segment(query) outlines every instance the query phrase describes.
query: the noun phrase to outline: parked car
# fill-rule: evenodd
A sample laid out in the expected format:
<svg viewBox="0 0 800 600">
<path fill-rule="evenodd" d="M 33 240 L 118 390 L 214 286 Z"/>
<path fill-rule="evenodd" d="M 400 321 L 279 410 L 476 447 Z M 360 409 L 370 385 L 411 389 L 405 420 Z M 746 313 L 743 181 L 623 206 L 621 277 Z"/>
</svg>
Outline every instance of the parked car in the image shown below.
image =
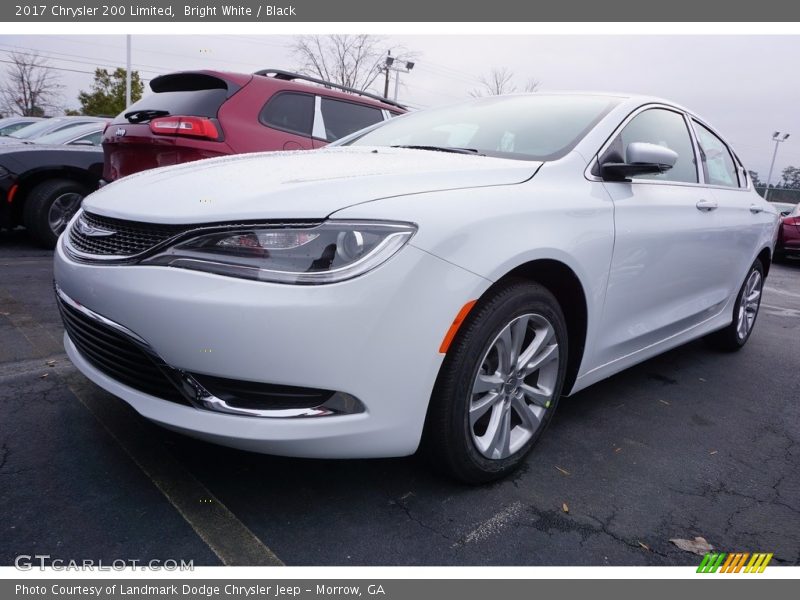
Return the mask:
<svg viewBox="0 0 800 600">
<path fill-rule="evenodd" d="M 6 136 L 0 138 L 0 145 L 11 144 L 15 144 L 25 140 L 33 140 L 50 133 L 90 123 L 107 123 L 109 119 L 99 117 L 79 116 L 65 116 L 63 117 L 55 117 L 44 119 L 20 129 Z"/>
<path fill-rule="evenodd" d="M 78 209 L 83 198 L 97 187 L 102 171 L 103 156 L 101 148 L 89 146 L 60 146 L 27 143 L 0 146 L 0 228 L 10 229 L 24 224 L 33 240 L 45 247 L 54 247 L 58 236 Z"/>
<path fill-rule="evenodd" d="M 89 379 L 121 398 L 147 418 L 193 436 L 242 449 L 292 456 L 342 458 L 409 455 L 422 443 L 433 462 L 464 481 L 484 481 L 508 474 L 522 462 L 552 417 L 560 399 L 639 362 L 703 335 L 723 351 L 742 349 L 753 331 L 776 237 L 778 214 L 754 190 L 745 168 L 728 144 L 702 118 L 668 101 L 634 96 L 541 93 L 478 99 L 460 105 L 405 115 L 344 139 L 332 147 L 311 152 L 243 155 L 154 170 L 112 184 L 89 196 L 56 250 L 55 275 L 69 358 Z"/>
<path fill-rule="evenodd" d="M 7 136 L 22 128 L 35 123 L 44 119 L 37 117 L 8 117 L 0 119 L 0 136 Z"/>
<path fill-rule="evenodd" d="M 800 257 L 800 202 L 797 205 L 781 211 L 781 222 L 775 254 L 775 260 L 781 260 L 789 256 Z"/>
<path fill-rule="evenodd" d="M 116 117 L 106 131 L 103 140 L 105 155 L 104 181 L 111 181 L 142 170 L 217 156 L 252 152 L 319 148 L 350 133 L 407 111 L 402 105 L 376 95 L 301 75 L 278 70 L 263 70 L 251 75 L 213 71 L 180 72 L 156 77 L 150 83 L 151 92 Z"/>
</svg>

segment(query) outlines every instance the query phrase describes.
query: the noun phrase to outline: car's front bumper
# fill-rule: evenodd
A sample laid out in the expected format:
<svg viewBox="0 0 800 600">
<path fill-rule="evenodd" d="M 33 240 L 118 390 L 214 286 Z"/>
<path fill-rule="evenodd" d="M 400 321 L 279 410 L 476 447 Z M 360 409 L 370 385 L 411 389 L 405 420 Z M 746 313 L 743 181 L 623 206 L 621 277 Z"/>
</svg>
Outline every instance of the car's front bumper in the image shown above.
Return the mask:
<svg viewBox="0 0 800 600">
<path fill-rule="evenodd" d="M 129 403 L 142 415 L 172 429 L 224 445 L 282 455 L 334 458 L 397 456 L 411 454 L 418 447 L 429 399 L 443 357 L 437 349 L 463 303 L 478 297 L 489 285 L 488 281 L 409 245 L 376 270 L 347 282 L 317 286 L 283 285 L 242 280 L 168 267 L 110 266 L 77 263 L 68 258 L 59 244 L 55 260 L 55 280 L 64 293 L 82 305 L 137 334 L 171 367 L 184 371 L 238 380 L 333 390 L 354 396 L 363 404 L 364 412 L 312 417 L 277 418 L 233 415 L 185 406 L 142 393 L 110 377 L 87 360 L 66 335 L 65 346 L 72 361 L 92 381 Z"/>
</svg>

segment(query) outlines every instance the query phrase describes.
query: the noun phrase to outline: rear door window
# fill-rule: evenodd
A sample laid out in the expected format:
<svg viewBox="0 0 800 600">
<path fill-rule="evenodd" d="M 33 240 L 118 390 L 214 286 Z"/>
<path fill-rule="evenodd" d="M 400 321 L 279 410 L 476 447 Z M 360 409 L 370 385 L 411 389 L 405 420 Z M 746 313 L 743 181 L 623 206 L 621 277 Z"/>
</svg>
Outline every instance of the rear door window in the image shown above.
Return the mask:
<svg viewBox="0 0 800 600">
<path fill-rule="evenodd" d="M 383 112 L 379 109 L 344 101 L 321 97 L 321 111 L 325 127 L 326 140 L 331 142 L 383 120 Z"/>
<path fill-rule="evenodd" d="M 311 137 L 314 117 L 314 96 L 310 94 L 283 92 L 275 95 L 264 105 L 259 116 L 259 121 L 263 124 L 273 128 L 307 137 Z"/>
<path fill-rule="evenodd" d="M 738 174 L 736 164 L 726 144 L 716 135 L 703 125 L 693 120 L 693 123 L 701 153 L 701 160 L 707 184 L 728 187 L 741 187 Z"/>
</svg>

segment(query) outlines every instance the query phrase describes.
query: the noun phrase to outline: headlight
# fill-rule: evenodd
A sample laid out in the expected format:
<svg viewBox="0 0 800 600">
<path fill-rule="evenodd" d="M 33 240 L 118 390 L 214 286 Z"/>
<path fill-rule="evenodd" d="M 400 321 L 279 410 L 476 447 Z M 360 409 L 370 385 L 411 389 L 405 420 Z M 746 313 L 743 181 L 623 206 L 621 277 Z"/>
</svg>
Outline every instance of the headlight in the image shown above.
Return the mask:
<svg viewBox="0 0 800 600">
<path fill-rule="evenodd" d="M 10 174 L 10 172 L 5 168 L 1 166 L 0 167 L 0 178 L 3 178 Z"/>
<path fill-rule="evenodd" d="M 153 257 L 143 260 L 140 264 L 161 265 L 190 269 L 255 280 L 300 284 L 320 284 L 337 282 L 357 277 L 382 264 L 404 246 L 417 230 L 413 224 L 385 222 L 346 222 L 328 221 L 313 228 L 290 228 L 246 227 L 204 234 L 179 243 Z"/>
</svg>

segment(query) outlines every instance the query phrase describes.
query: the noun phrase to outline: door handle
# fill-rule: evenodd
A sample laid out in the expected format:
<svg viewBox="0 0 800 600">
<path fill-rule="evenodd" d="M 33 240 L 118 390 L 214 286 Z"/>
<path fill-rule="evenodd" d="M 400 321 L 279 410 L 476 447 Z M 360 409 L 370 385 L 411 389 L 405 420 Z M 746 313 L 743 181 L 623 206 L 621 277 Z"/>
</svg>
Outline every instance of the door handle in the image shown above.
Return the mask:
<svg viewBox="0 0 800 600">
<path fill-rule="evenodd" d="M 696 207 L 698 210 L 706 212 L 714 210 L 718 208 L 718 205 L 716 201 L 710 200 L 701 199 L 696 203 Z"/>
<path fill-rule="evenodd" d="M 754 214 L 758 214 L 762 212 L 765 212 L 765 209 L 757 205 L 754 204 L 750 206 L 750 212 Z"/>
</svg>

